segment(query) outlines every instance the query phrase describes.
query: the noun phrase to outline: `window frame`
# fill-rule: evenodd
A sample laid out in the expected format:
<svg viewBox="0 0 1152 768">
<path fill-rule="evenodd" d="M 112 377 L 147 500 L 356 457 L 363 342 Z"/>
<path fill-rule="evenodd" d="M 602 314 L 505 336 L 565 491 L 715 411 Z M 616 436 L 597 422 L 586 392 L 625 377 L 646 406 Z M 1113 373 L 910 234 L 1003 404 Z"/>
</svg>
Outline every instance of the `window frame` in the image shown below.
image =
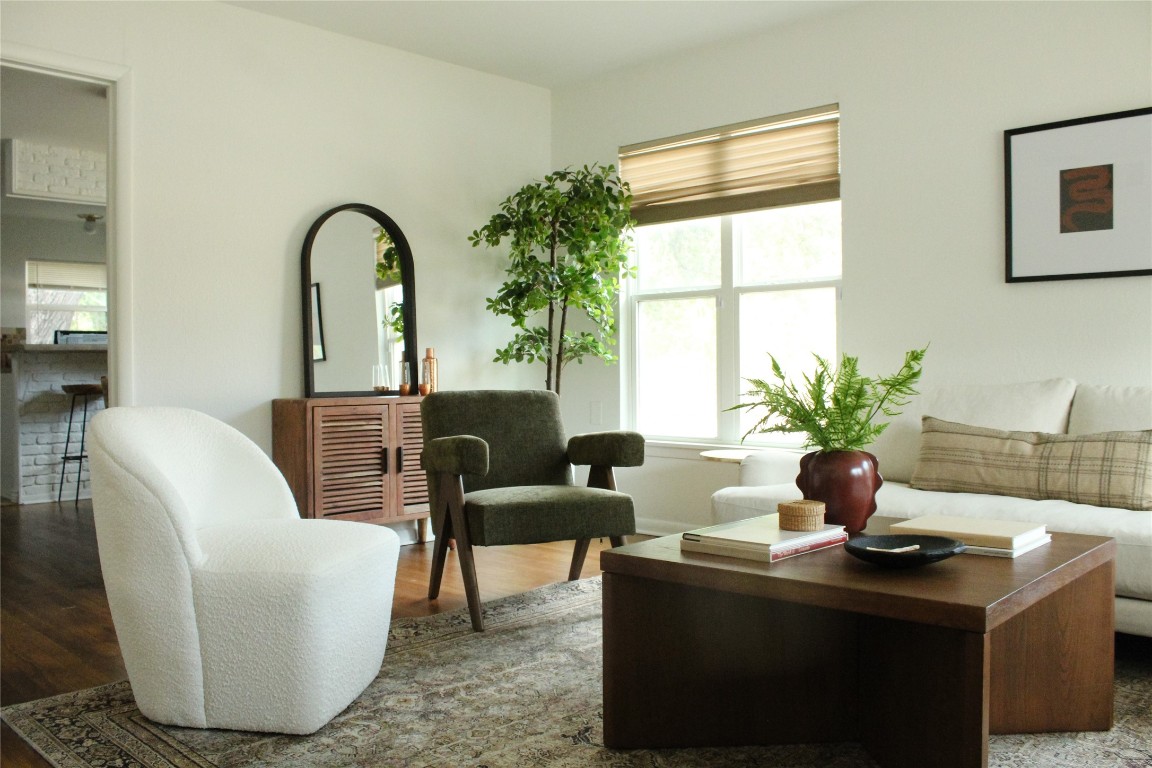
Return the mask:
<svg viewBox="0 0 1152 768">
<path fill-rule="evenodd" d="M 740 401 L 746 388 L 740 373 L 741 328 L 739 320 L 741 299 L 748 295 L 802 289 L 835 288 L 835 343 L 837 356 L 841 347 L 842 317 L 843 267 L 837 277 L 802 278 L 744 284 L 738 280 L 737 266 L 739 258 L 735 217 L 757 211 L 742 211 L 699 218 L 720 218 L 720 284 L 712 287 L 640 290 L 638 276 L 622 280 L 620 329 L 621 351 L 621 409 L 626 429 L 638 429 L 638 341 L 637 330 L 640 304 L 646 301 L 713 297 L 716 304 L 716 360 L 713 375 L 716 382 L 718 415 L 716 436 L 709 438 L 645 433 L 645 438 L 656 444 L 717 447 L 741 446 L 740 412 L 725 410 Z M 799 448 L 803 441 L 778 433 L 748 437 L 745 446 Z M 671 222 L 660 221 L 640 226 L 657 226 Z M 797 207 L 831 200 L 798 203 Z M 693 390 L 686 385 L 685 396 L 690 397 Z"/>
<path fill-rule="evenodd" d="M 620 147 L 621 176 L 635 178 L 633 214 L 641 227 L 690 220 L 720 218 L 720 285 L 715 287 L 641 290 L 637 276 L 622 281 L 620 313 L 622 417 L 628 428 L 638 429 L 638 317 L 642 302 L 684 298 L 714 297 L 716 316 L 716 358 L 717 434 L 709 439 L 655 434 L 646 436 L 659 443 L 713 446 L 741 445 L 741 412 L 725 410 L 741 401 L 746 384 L 741 377 L 741 302 L 745 297 L 770 292 L 828 287 L 834 289 L 834 360 L 842 346 L 843 256 L 838 274 L 744 283 L 737 271 L 740 258 L 735 218 L 760 211 L 836 201 L 840 203 L 841 247 L 843 242 L 839 136 L 841 120 L 839 104 L 829 105 Z M 779 433 L 748 436 L 753 445 L 799 447 L 802 438 Z"/>
</svg>

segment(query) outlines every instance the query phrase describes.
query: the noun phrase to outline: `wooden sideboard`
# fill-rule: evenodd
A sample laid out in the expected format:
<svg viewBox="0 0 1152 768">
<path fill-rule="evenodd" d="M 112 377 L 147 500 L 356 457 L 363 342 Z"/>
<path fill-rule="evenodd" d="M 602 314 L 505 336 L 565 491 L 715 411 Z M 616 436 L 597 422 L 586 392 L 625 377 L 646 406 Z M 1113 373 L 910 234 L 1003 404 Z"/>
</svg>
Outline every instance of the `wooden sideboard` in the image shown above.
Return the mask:
<svg viewBox="0 0 1152 768">
<path fill-rule="evenodd" d="M 273 399 L 273 460 L 285 477 L 293 493 L 302 517 L 351 520 L 379 523 L 418 521 L 418 541 L 425 541 L 429 509 L 426 476 L 420 465 L 422 434 L 419 397 L 353 397 Z"/>
</svg>

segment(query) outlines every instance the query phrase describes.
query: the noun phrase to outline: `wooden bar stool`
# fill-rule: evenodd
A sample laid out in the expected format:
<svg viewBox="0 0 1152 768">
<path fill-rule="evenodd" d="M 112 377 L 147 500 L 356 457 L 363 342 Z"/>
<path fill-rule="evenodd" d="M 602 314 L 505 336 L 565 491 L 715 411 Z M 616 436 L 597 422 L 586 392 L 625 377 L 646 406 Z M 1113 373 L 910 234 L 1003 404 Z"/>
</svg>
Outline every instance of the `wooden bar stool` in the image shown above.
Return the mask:
<svg viewBox="0 0 1152 768">
<path fill-rule="evenodd" d="M 67 465 L 71 462 L 78 462 L 77 486 L 75 500 L 78 504 L 79 498 L 83 463 L 87 456 L 85 451 L 86 429 L 89 399 L 93 397 L 103 397 L 104 390 L 101 384 L 74 384 L 61 386 L 63 391 L 66 395 L 71 395 L 71 402 L 69 416 L 69 421 L 64 454 L 61 465 L 61 475 L 58 493 L 58 504 L 61 499 Z M 79 452 L 75 454 L 70 453 L 70 445 L 76 404 L 78 398 L 82 399 L 83 408 Z"/>
</svg>

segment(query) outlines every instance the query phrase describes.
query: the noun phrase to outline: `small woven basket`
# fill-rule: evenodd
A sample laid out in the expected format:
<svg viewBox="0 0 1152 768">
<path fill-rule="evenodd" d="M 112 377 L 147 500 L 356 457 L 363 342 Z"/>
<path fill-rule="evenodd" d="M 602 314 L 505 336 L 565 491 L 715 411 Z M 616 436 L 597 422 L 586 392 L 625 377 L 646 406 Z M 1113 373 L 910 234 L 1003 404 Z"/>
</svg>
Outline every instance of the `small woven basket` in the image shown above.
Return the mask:
<svg viewBox="0 0 1152 768">
<path fill-rule="evenodd" d="M 780 529 L 794 531 L 813 531 L 820 530 L 824 524 L 825 508 L 825 502 L 803 499 L 795 501 L 780 503 L 778 507 Z"/>
</svg>

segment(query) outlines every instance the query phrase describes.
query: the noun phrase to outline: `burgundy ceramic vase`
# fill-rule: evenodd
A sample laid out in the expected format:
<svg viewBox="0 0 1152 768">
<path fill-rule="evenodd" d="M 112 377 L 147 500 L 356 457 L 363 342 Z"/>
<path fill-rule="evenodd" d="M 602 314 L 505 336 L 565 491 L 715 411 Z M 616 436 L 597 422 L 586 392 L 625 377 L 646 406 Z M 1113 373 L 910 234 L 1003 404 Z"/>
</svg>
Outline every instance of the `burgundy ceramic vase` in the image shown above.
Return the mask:
<svg viewBox="0 0 1152 768">
<path fill-rule="evenodd" d="M 829 524 L 844 525 L 848 532 L 855 533 L 864 529 L 868 519 L 876 510 L 875 494 L 883 482 L 878 469 L 878 461 L 874 455 L 864 451 L 816 451 L 802 457 L 796 483 L 805 499 L 823 501 L 826 506 L 825 522 Z"/>
</svg>

